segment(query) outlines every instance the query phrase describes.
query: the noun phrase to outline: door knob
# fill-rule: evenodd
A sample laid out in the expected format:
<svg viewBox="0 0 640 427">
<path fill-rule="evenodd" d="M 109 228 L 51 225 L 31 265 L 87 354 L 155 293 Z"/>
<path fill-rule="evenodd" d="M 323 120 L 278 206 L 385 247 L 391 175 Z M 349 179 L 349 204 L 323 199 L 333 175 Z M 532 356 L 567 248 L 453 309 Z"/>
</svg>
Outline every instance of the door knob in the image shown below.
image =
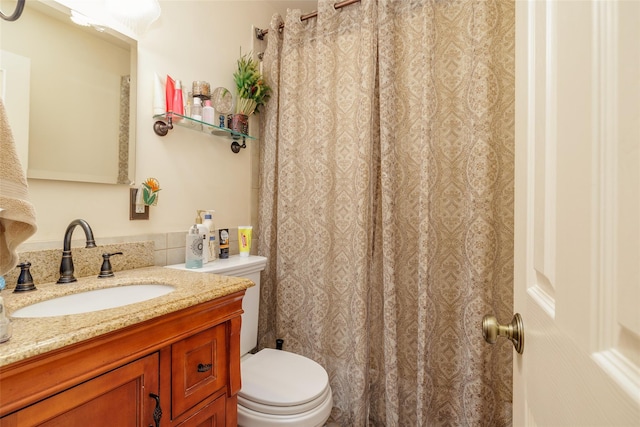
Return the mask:
<svg viewBox="0 0 640 427">
<path fill-rule="evenodd" d="M 495 316 L 489 315 L 484 315 L 482 323 L 483 336 L 486 342 L 493 344 L 496 342 L 497 337 L 502 336 L 512 341 L 516 351 L 520 354 L 522 354 L 524 349 L 524 327 L 521 315 L 517 312 L 509 325 L 500 325 Z"/>
</svg>

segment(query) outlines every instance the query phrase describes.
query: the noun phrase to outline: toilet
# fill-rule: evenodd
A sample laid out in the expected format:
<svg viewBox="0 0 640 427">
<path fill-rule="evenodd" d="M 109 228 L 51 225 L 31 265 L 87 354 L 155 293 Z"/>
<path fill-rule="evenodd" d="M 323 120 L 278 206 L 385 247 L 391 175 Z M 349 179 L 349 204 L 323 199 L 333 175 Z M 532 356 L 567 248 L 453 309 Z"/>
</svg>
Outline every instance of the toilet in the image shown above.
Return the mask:
<svg viewBox="0 0 640 427">
<path fill-rule="evenodd" d="M 313 360 L 291 352 L 266 348 L 254 354 L 249 353 L 257 346 L 257 338 L 260 286 L 260 272 L 265 268 L 267 258 L 259 256 L 242 257 L 235 255 L 225 259 L 218 259 L 192 271 L 247 278 L 257 285 L 247 289 L 243 301 L 243 309 L 241 333 L 241 371 L 242 387 L 238 395 L 238 427 L 273 427 L 278 426 L 317 427 L 324 426 L 330 415 L 333 404 L 332 395 L 326 370 Z M 184 264 L 166 266 L 172 268 L 185 269 Z"/>
</svg>

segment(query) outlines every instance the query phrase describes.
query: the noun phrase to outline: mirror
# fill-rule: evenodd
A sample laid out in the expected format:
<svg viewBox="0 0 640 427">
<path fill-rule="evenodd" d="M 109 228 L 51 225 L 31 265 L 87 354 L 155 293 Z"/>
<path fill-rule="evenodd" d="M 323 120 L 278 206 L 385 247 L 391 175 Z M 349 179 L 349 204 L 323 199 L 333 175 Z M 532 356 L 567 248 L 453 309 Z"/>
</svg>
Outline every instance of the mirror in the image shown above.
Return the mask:
<svg viewBox="0 0 640 427">
<path fill-rule="evenodd" d="M 133 181 L 135 160 L 136 70 L 137 42 L 108 28 L 77 25 L 70 20 L 71 11 L 57 2 L 28 1 L 20 20 L 13 22 L 0 21 L 0 94 L 6 107 L 19 154 L 29 178 L 116 184 L 129 184 Z M 15 0 L 1 0 L 0 5 L 6 11 L 15 6 Z"/>
</svg>

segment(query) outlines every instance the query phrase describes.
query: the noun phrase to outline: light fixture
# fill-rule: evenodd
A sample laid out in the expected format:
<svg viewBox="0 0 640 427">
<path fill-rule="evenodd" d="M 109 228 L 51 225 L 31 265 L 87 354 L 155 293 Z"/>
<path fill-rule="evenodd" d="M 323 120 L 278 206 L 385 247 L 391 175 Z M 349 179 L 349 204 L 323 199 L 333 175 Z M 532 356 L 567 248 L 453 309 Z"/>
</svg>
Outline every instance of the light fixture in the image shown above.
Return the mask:
<svg viewBox="0 0 640 427">
<path fill-rule="evenodd" d="M 71 14 L 70 19 L 76 24 L 81 26 L 92 27 L 96 30 L 100 32 L 105 31 L 105 27 L 98 22 L 74 10 L 71 10 Z"/>
<path fill-rule="evenodd" d="M 94 0 L 90 1 L 84 0 L 68 0 L 71 11 L 71 18 L 74 23 L 84 26 L 90 26 L 99 31 L 105 31 L 105 27 L 111 27 L 118 31 L 126 33 L 132 33 L 138 36 L 143 35 L 148 29 L 150 25 L 160 17 L 161 11 L 158 0 Z M 94 16 L 100 17 L 100 21 L 93 18 Z M 80 9 L 83 13 L 76 11 Z"/>
<path fill-rule="evenodd" d="M 82 26 L 90 26 L 91 24 L 91 20 L 86 16 L 74 10 L 71 10 L 71 15 L 70 19 L 76 24 Z"/>
<path fill-rule="evenodd" d="M 138 35 L 144 34 L 152 23 L 156 21 L 160 16 L 161 10 L 157 0 L 138 0 L 134 1 L 128 0 L 105 0 L 105 7 L 108 13 L 115 19 Z"/>
</svg>

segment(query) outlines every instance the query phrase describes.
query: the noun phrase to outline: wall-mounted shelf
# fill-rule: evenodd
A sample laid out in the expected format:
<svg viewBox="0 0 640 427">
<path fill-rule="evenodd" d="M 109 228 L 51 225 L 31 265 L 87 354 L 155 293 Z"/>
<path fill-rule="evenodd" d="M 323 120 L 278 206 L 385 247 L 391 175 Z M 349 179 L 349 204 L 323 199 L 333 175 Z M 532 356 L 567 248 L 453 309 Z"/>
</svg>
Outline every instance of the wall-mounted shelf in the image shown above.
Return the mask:
<svg viewBox="0 0 640 427">
<path fill-rule="evenodd" d="M 157 120 L 154 124 L 153 128 L 155 133 L 160 136 L 166 136 L 169 130 L 173 129 L 173 125 L 177 125 L 183 127 L 211 135 L 224 136 L 230 136 L 233 140 L 231 144 L 231 149 L 234 153 L 238 153 L 241 148 L 246 148 L 246 139 L 253 140 L 257 138 L 233 130 L 226 127 L 222 127 L 214 125 L 175 113 L 167 113 L 163 114 L 155 115 L 152 117 Z M 242 140 L 242 145 L 237 141 Z"/>
</svg>

